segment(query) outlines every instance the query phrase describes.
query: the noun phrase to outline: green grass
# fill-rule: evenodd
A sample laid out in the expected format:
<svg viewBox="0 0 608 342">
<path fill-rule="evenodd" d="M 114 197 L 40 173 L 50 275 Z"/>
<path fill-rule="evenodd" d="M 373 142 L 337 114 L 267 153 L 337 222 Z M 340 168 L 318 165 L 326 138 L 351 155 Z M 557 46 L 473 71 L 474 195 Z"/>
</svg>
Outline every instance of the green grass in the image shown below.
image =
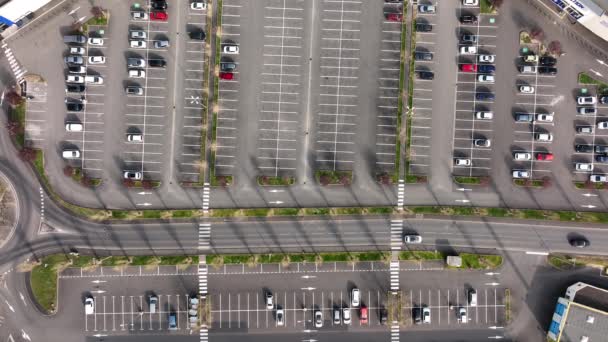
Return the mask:
<svg viewBox="0 0 608 342">
<path fill-rule="evenodd" d="M 255 208 L 253 209 L 243 209 L 242 212 L 244 216 L 260 217 L 264 217 L 268 216 L 271 210 L 270 208 Z"/>
<path fill-rule="evenodd" d="M 281 263 L 286 256 L 282 254 L 260 254 L 257 259 L 259 263 Z"/>
<path fill-rule="evenodd" d="M 258 175 L 257 180 L 258 185 L 265 186 L 287 186 L 292 185 L 296 182 L 294 177 L 273 177 L 263 176 L 259 176 Z"/>
<path fill-rule="evenodd" d="M 530 209 L 526 210 L 521 210 L 522 213 L 524 218 L 527 219 L 543 219 L 545 218 L 544 213 L 542 210 L 537 210 Z"/>
<path fill-rule="evenodd" d="M 189 218 L 193 216 L 194 212 L 193 210 L 174 210 L 172 213 L 172 217 L 175 218 Z"/>
<path fill-rule="evenodd" d="M 153 256 L 133 256 L 131 259 L 130 265 L 135 266 L 155 265 L 159 263 L 159 259 L 157 257 Z"/>
<path fill-rule="evenodd" d="M 394 209 L 393 207 L 372 207 L 367 209 L 367 213 L 370 214 L 384 215 L 393 213 Z"/>
<path fill-rule="evenodd" d="M 85 267 L 89 266 L 93 264 L 94 258 L 90 256 L 69 256 L 69 258 L 72 262 L 71 267 Z"/>
<path fill-rule="evenodd" d="M 103 259 L 101 265 L 104 266 L 111 267 L 124 265 L 128 265 L 129 263 L 129 258 L 124 256 L 114 256 Z"/>
<path fill-rule="evenodd" d="M 350 207 L 348 208 L 335 208 L 331 210 L 331 213 L 335 215 L 359 215 L 363 214 L 363 208 L 359 207 Z"/>
<path fill-rule="evenodd" d="M 188 265 L 193 263 L 193 259 L 191 257 L 187 256 L 161 256 L 159 265 Z"/>
<path fill-rule="evenodd" d="M 306 215 L 330 215 L 330 208 L 306 208 L 301 211 Z"/>
<path fill-rule="evenodd" d="M 441 207 L 431 206 L 427 207 L 414 207 L 410 208 L 414 213 L 419 214 L 440 214 L 441 212 Z"/>
<path fill-rule="evenodd" d="M 475 213 L 475 208 L 469 207 L 456 207 L 454 208 L 453 209 L 453 213 L 454 215 L 467 216 L 474 215 Z"/>
<path fill-rule="evenodd" d="M 224 255 L 223 258 L 223 262 L 226 264 L 242 264 L 249 263 L 253 262 L 255 256 L 251 255 Z"/>
<path fill-rule="evenodd" d="M 277 209 L 273 209 L 273 215 L 280 216 L 297 216 L 299 212 L 299 209 L 295 208 L 275 208 Z"/>
<path fill-rule="evenodd" d="M 403 251 L 399 253 L 399 260 L 444 260 L 446 256 L 443 253 L 434 251 Z"/>
<path fill-rule="evenodd" d="M 401 29 L 400 64 L 398 101 L 397 108 L 396 136 L 395 151 L 395 161 L 394 170 L 392 178 L 393 183 L 398 183 L 400 177 L 401 147 L 400 134 L 402 122 L 403 108 L 403 94 L 405 75 L 405 61 L 404 57 L 406 52 L 406 45 L 407 29 L 406 20 L 403 20 Z M 407 14 L 407 7 L 404 6 L 403 18 L 405 18 Z"/>
<path fill-rule="evenodd" d="M 498 267 L 502 264 L 502 256 L 498 255 L 485 255 L 475 254 L 463 253 L 459 255 L 462 260 L 462 268 L 469 269 L 494 269 Z"/>
<path fill-rule="evenodd" d="M 316 261 L 316 255 L 314 254 L 290 254 L 289 256 L 290 262 L 310 262 L 312 263 Z"/>
<path fill-rule="evenodd" d="M 30 276 L 30 284 L 35 301 L 47 312 L 54 312 L 56 308 L 57 296 L 57 272 L 67 265 L 69 260 L 65 255 L 61 254 L 46 257 L 42 259 L 40 265 L 35 266 L 32 270 Z"/>
<path fill-rule="evenodd" d="M 480 0 L 480 13 L 485 14 L 496 14 L 496 12 L 492 7 L 490 0 Z"/>
<path fill-rule="evenodd" d="M 508 216 L 509 211 L 507 209 L 501 208 L 488 208 L 488 212 L 489 216 L 496 217 L 504 217 Z"/>
<path fill-rule="evenodd" d="M 577 214 L 576 212 L 568 211 L 559 211 L 557 212 L 560 221 L 575 221 L 577 218 Z"/>
<path fill-rule="evenodd" d="M 321 260 L 324 262 L 344 262 L 349 261 L 350 258 L 349 253 L 343 252 L 345 253 L 320 253 Z"/>
<path fill-rule="evenodd" d="M 143 218 L 150 219 L 157 219 L 161 218 L 162 211 L 160 210 L 145 210 L 143 213 Z"/>
<path fill-rule="evenodd" d="M 33 163 L 35 168 L 38 173 L 42 175 L 47 175 L 45 174 L 44 165 L 44 158 L 42 150 L 36 150 L 36 157 Z"/>
<path fill-rule="evenodd" d="M 584 266 L 585 264 L 582 262 L 576 260 L 572 257 L 567 255 L 556 255 L 553 254 L 549 255 L 547 260 L 549 264 L 559 269 L 569 268 L 576 267 Z"/>
<path fill-rule="evenodd" d="M 361 261 L 379 261 L 386 260 L 390 257 L 390 253 L 388 252 L 362 252 L 358 253 L 353 253 L 353 256 L 356 260 Z"/>
<path fill-rule="evenodd" d="M 584 189 L 586 185 L 586 182 L 576 181 L 575 180 L 574 184 L 577 189 Z"/>
<path fill-rule="evenodd" d="M 589 75 L 583 72 L 578 74 L 578 83 L 582 85 L 593 85 L 597 86 L 598 90 L 598 93 L 602 94 L 606 94 L 608 91 L 608 84 L 605 83 L 596 79 Z"/>
<path fill-rule="evenodd" d="M 211 211 L 211 216 L 214 217 L 233 217 L 237 215 L 237 213 L 241 210 L 237 209 L 214 209 L 212 210 Z"/>
<path fill-rule="evenodd" d="M 112 218 L 117 219 L 122 219 L 126 218 L 129 214 L 129 211 L 123 210 L 112 210 Z"/>
<path fill-rule="evenodd" d="M 479 177 L 464 177 L 456 176 L 453 178 L 456 183 L 461 184 L 480 184 L 481 180 Z"/>
<path fill-rule="evenodd" d="M 406 175 L 405 183 L 414 183 L 418 182 L 418 177 L 409 174 L 409 170 L 411 147 L 412 134 L 413 106 L 413 93 L 415 62 L 414 56 L 416 48 L 416 30 L 415 25 L 411 24 L 412 32 L 410 35 L 410 52 L 408 82 L 408 93 L 407 108 L 409 109 L 406 116 L 406 158 L 404 167 Z"/>
<path fill-rule="evenodd" d="M 15 137 L 15 141 L 19 149 L 23 148 L 25 141 L 25 134 L 23 130 L 25 129 L 25 123 L 26 105 L 24 100 L 23 102 L 13 108 L 9 108 L 10 114 L 10 121 L 18 123 L 18 124 L 21 129 L 17 133 Z"/>
</svg>

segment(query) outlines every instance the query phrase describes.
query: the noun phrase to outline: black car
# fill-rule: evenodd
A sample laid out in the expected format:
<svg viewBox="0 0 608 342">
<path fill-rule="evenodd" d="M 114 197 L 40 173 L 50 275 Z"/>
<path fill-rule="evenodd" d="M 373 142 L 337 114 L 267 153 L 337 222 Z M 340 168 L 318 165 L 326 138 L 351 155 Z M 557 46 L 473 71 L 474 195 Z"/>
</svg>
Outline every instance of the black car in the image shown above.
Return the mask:
<svg viewBox="0 0 608 342">
<path fill-rule="evenodd" d="M 495 99 L 495 95 L 492 93 L 476 93 L 476 99 L 482 101 L 492 101 Z"/>
<path fill-rule="evenodd" d="M 419 79 L 428 80 L 433 80 L 434 78 L 434 73 L 430 71 L 419 71 L 418 73 L 418 77 Z"/>
<path fill-rule="evenodd" d="M 596 155 L 595 160 L 596 158 L 596 162 L 601 163 L 608 163 L 608 156 L 604 155 Z"/>
<path fill-rule="evenodd" d="M 163 59 L 149 59 L 148 62 L 149 67 L 153 67 L 162 68 L 166 67 L 167 62 Z"/>
<path fill-rule="evenodd" d="M 189 35 L 190 39 L 197 40 L 205 40 L 206 34 L 202 31 L 195 31 L 193 32 L 189 32 Z"/>
<path fill-rule="evenodd" d="M 380 322 L 382 325 L 386 325 L 388 321 L 388 314 L 387 309 L 383 308 L 381 309 L 380 310 Z"/>
<path fill-rule="evenodd" d="M 599 102 L 602 104 L 608 104 L 608 96 L 603 96 L 599 97 Z"/>
<path fill-rule="evenodd" d="M 477 69 L 479 73 L 494 73 L 496 69 L 494 65 L 492 65 L 480 64 L 479 66 L 478 64 L 478 69 Z"/>
<path fill-rule="evenodd" d="M 432 30 L 432 25 L 425 23 L 418 23 L 417 21 L 416 26 L 416 31 L 421 32 L 431 32 Z"/>
<path fill-rule="evenodd" d="M 433 60 L 433 54 L 429 52 L 415 52 L 414 57 L 415 60 L 425 60 L 429 61 Z"/>
<path fill-rule="evenodd" d="M 477 17 L 473 15 L 462 15 L 460 18 L 460 22 L 464 24 L 473 24 L 477 23 Z"/>
<path fill-rule="evenodd" d="M 545 66 L 540 66 L 542 67 L 538 67 L 538 72 L 539 74 L 543 74 L 556 75 L 558 71 L 557 68 L 553 67 Z"/>
<path fill-rule="evenodd" d="M 224 72 L 231 72 L 235 70 L 236 70 L 237 67 L 235 63 L 231 62 L 221 62 L 220 65 L 220 70 Z"/>
<path fill-rule="evenodd" d="M 412 315 L 414 319 L 415 324 L 421 324 L 422 322 L 422 309 L 416 307 L 412 309 Z"/>
<path fill-rule="evenodd" d="M 477 36 L 472 34 L 464 34 L 460 36 L 462 44 L 463 43 L 476 43 L 477 41 Z"/>
<path fill-rule="evenodd" d="M 576 145 L 575 146 L 575 151 L 581 153 L 589 153 L 593 152 L 593 147 L 592 145 L 588 145 L 578 144 Z"/>
<path fill-rule="evenodd" d="M 86 88 L 84 85 L 80 84 L 67 84 L 66 87 L 66 92 L 75 93 L 80 93 L 84 92 Z"/>
<path fill-rule="evenodd" d="M 587 239 L 583 238 L 574 238 L 569 240 L 570 245 L 574 247 L 580 248 L 584 248 L 588 247 L 590 243 L 589 242 Z"/>
<path fill-rule="evenodd" d="M 79 112 L 83 110 L 84 106 L 81 102 L 67 102 L 66 105 L 68 111 L 77 112 Z"/>
<path fill-rule="evenodd" d="M 155 10 L 166 10 L 168 6 L 166 1 L 162 0 L 156 0 L 151 3 L 151 7 Z"/>
<path fill-rule="evenodd" d="M 553 57 L 549 56 L 544 56 L 539 59 L 539 64 L 543 66 L 553 66 L 557 63 L 557 59 Z"/>
</svg>

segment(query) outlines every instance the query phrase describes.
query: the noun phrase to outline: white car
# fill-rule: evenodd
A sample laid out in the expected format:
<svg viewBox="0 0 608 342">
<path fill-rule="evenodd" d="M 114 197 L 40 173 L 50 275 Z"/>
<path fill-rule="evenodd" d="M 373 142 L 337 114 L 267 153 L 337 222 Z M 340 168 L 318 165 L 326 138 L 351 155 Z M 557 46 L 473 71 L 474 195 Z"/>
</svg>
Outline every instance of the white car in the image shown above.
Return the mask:
<svg viewBox="0 0 608 342">
<path fill-rule="evenodd" d="M 321 328 L 323 325 L 323 314 L 321 310 L 315 310 L 314 315 L 315 327 L 317 328 Z"/>
<path fill-rule="evenodd" d="M 595 166 L 591 163 L 576 163 L 575 166 L 575 170 L 580 171 L 593 171 L 594 167 Z"/>
<path fill-rule="evenodd" d="M 467 323 L 468 321 L 467 313 L 467 309 L 465 307 L 461 307 L 458 312 L 458 319 L 460 322 L 461 323 Z"/>
<path fill-rule="evenodd" d="M 536 134 L 535 135 L 535 140 L 538 141 L 545 142 L 549 142 L 553 141 L 553 135 L 550 133 L 538 133 Z"/>
<path fill-rule="evenodd" d="M 147 38 L 147 34 L 145 31 L 135 30 L 134 31 L 130 31 L 130 38 L 133 39 L 145 39 Z"/>
<path fill-rule="evenodd" d="M 274 306 L 273 299 L 273 295 L 271 293 L 267 293 L 266 296 L 266 306 L 267 310 L 272 310 Z"/>
<path fill-rule="evenodd" d="M 83 60 L 82 56 L 73 55 L 70 56 L 66 56 L 64 59 L 65 63 L 79 64 L 83 64 L 84 60 Z"/>
<path fill-rule="evenodd" d="M 144 49 L 148 46 L 147 45 L 146 41 L 140 40 L 130 40 L 130 47 L 133 48 Z"/>
<path fill-rule="evenodd" d="M 528 171 L 524 170 L 513 170 L 512 173 L 512 177 L 515 179 L 525 179 L 530 178 L 530 175 Z"/>
<path fill-rule="evenodd" d="M 67 83 L 76 83 L 80 84 L 85 83 L 85 79 L 83 76 L 75 75 L 67 75 L 65 79 Z"/>
<path fill-rule="evenodd" d="M 471 161 L 470 159 L 462 158 L 457 158 L 454 160 L 454 164 L 457 166 L 469 166 L 471 165 Z"/>
<path fill-rule="evenodd" d="M 478 57 L 478 61 L 484 63 L 494 63 L 495 61 L 495 55 L 479 55 Z"/>
<path fill-rule="evenodd" d="M 142 11 L 132 11 L 131 14 L 132 19 L 137 20 L 146 20 L 148 19 L 148 15 L 146 12 Z"/>
<path fill-rule="evenodd" d="M 84 55 L 86 51 L 83 47 L 71 47 L 69 51 L 70 54 L 75 55 Z"/>
<path fill-rule="evenodd" d="M 426 307 L 425 306 L 422 310 L 422 319 L 423 323 L 428 324 L 432 323 L 431 322 L 431 312 L 430 308 Z"/>
<path fill-rule="evenodd" d="M 577 103 L 580 105 L 593 105 L 597 103 L 597 98 L 593 96 L 578 96 L 577 99 Z"/>
<path fill-rule="evenodd" d="M 478 82 L 483 83 L 494 83 L 495 81 L 495 79 L 493 75 L 489 75 L 481 74 L 482 75 L 478 75 Z"/>
<path fill-rule="evenodd" d="M 127 134 L 126 138 L 128 142 L 143 142 L 143 135 L 141 134 Z"/>
<path fill-rule="evenodd" d="M 360 303 L 360 292 L 358 288 L 353 288 L 351 292 L 351 306 L 354 307 L 359 307 Z"/>
<path fill-rule="evenodd" d="M 475 46 L 464 46 L 460 47 L 460 53 L 464 55 L 472 55 L 477 53 L 477 47 Z"/>
<path fill-rule="evenodd" d="M 519 161 L 528 161 L 532 159 L 532 155 L 531 153 L 523 152 L 517 152 L 519 153 L 514 153 L 514 160 Z"/>
<path fill-rule="evenodd" d="M 223 52 L 226 54 L 238 54 L 239 52 L 239 47 L 236 45 L 231 44 L 227 45 L 224 45 Z"/>
<path fill-rule="evenodd" d="M 342 311 L 342 319 L 344 324 L 346 325 L 350 325 L 351 323 L 351 318 L 350 309 L 348 308 L 343 308 Z"/>
<path fill-rule="evenodd" d="M 479 2 L 478 0 L 462 0 L 462 5 L 465 6 L 478 6 Z"/>
<path fill-rule="evenodd" d="M 276 312 L 276 320 L 277 326 L 283 326 L 284 324 L 284 310 L 282 309 L 277 309 Z"/>
<path fill-rule="evenodd" d="M 403 242 L 407 244 L 419 244 L 422 242 L 422 238 L 421 236 L 416 234 L 417 235 L 405 235 L 403 238 Z"/>
<path fill-rule="evenodd" d="M 600 129 L 608 129 L 608 121 L 602 121 L 597 123 L 597 128 Z"/>
<path fill-rule="evenodd" d="M 104 40 L 101 38 L 89 38 L 88 40 L 88 44 L 90 45 L 99 46 L 103 46 L 104 44 Z"/>
<path fill-rule="evenodd" d="M 537 73 L 537 69 L 536 66 L 535 66 L 523 65 L 525 66 L 520 66 L 519 69 L 520 73 L 527 74 L 535 74 Z"/>
<path fill-rule="evenodd" d="M 192 10 L 205 10 L 207 9 L 207 5 L 205 2 L 199 1 L 194 1 L 196 2 L 192 2 L 190 7 L 191 7 Z"/>
<path fill-rule="evenodd" d="M 94 299 L 91 297 L 87 297 L 85 300 L 85 313 L 86 315 L 90 315 L 94 314 L 95 310 L 95 308 Z"/>
<path fill-rule="evenodd" d="M 83 125 L 80 123 L 66 123 L 65 128 L 67 132 L 81 132 L 83 129 Z"/>
<path fill-rule="evenodd" d="M 145 71 L 141 70 L 134 69 L 130 69 L 129 72 L 129 77 L 132 78 L 145 78 Z"/>
<path fill-rule="evenodd" d="M 594 183 L 606 182 L 607 181 L 607 177 L 604 175 L 590 175 L 589 180 Z"/>
<path fill-rule="evenodd" d="M 421 13 L 428 13 L 432 14 L 436 13 L 436 6 L 434 5 L 418 5 L 418 11 Z"/>
<path fill-rule="evenodd" d="M 91 56 L 87 58 L 89 59 L 88 60 L 89 64 L 105 64 L 106 60 L 107 59 L 103 56 Z"/>
<path fill-rule="evenodd" d="M 65 159 L 75 159 L 80 157 L 80 151 L 73 149 L 66 149 L 62 151 L 62 157 Z"/>
<path fill-rule="evenodd" d="M 143 175 L 141 172 L 135 171 L 124 171 L 123 174 L 123 178 L 126 179 L 137 180 L 141 180 L 143 179 Z"/>
<path fill-rule="evenodd" d="M 553 122 L 554 118 L 554 115 L 552 114 L 536 114 L 535 119 L 538 122 Z"/>
<path fill-rule="evenodd" d="M 85 82 L 88 83 L 96 84 L 100 84 L 100 85 L 104 83 L 104 79 L 100 76 L 87 75 L 86 77 L 85 75 Z"/>
<path fill-rule="evenodd" d="M 489 139 L 474 139 L 473 141 L 473 145 L 477 147 L 490 147 L 491 145 L 491 140 Z"/>
<path fill-rule="evenodd" d="M 532 94 L 535 92 L 535 88 L 531 86 L 527 85 L 523 85 L 519 86 L 519 92 L 522 93 L 528 94 Z"/>
<path fill-rule="evenodd" d="M 493 117 L 493 112 L 490 112 L 480 111 L 475 113 L 477 114 L 475 115 L 476 119 L 485 120 L 491 120 Z"/>
</svg>

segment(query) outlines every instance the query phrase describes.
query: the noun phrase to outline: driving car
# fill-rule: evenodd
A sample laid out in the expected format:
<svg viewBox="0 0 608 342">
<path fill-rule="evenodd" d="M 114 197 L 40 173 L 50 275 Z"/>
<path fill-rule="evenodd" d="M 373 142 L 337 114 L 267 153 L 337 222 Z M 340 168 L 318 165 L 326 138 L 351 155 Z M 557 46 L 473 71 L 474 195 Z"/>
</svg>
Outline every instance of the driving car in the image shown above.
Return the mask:
<svg viewBox="0 0 608 342">
<path fill-rule="evenodd" d="M 414 59 L 417 60 L 424 60 L 428 61 L 433 60 L 433 54 L 430 52 L 418 52 L 418 51 L 414 53 Z"/>
<path fill-rule="evenodd" d="M 494 83 L 495 81 L 495 79 L 493 75 L 489 75 L 481 74 L 482 75 L 478 75 L 478 82 L 483 83 Z"/>
<path fill-rule="evenodd" d="M 226 44 L 223 48 L 223 52 L 226 54 L 238 54 L 239 52 L 239 47 L 238 45 L 230 44 Z"/>
<path fill-rule="evenodd" d="M 137 20 L 146 20 L 148 19 L 148 15 L 146 12 L 142 11 L 132 11 L 131 14 L 132 19 Z"/>
<path fill-rule="evenodd" d="M 85 298 L 85 313 L 86 315 L 90 315 L 94 314 L 95 310 L 95 307 L 94 298 L 90 296 L 87 296 L 86 300 Z"/>
<path fill-rule="evenodd" d="M 134 31 L 130 31 L 130 38 L 133 39 L 145 39 L 147 38 L 147 34 L 146 31 L 136 30 L 132 30 Z"/>
<path fill-rule="evenodd" d="M 82 56 L 75 56 L 69 55 L 71 56 L 66 56 L 64 59 L 65 63 L 79 64 L 83 64 L 84 62 L 84 60 Z"/>
<path fill-rule="evenodd" d="M 266 294 L 266 306 L 267 310 L 269 310 L 273 309 L 274 306 L 273 297 L 272 293 L 268 292 Z"/>
<path fill-rule="evenodd" d="M 527 85 L 522 85 L 518 87 L 519 92 L 521 93 L 528 94 L 532 94 L 535 92 L 535 88 L 531 86 Z"/>
<path fill-rule="evenodd" d="M 165 68 L 167 63 L 166 62 L 164 59 L 149 59 L 148 62 L 149 67 L 158 68 Z"/>
<path fill-rule="evenodd" d="M 128 86 L 124 88 L 127 95 L 140 95 L 140 96 L 144 94 L 144 91 L 142 87 L 138 86 Z"/>
<path fill-rule="evenodd" d="M 464 72 L 477 72 L 477 65 L 475 64 L 463 64 L 460 66 L 460 70 Z"/>
<path fill-rule="evenodd" d="M 477 147 L 490 147 L 491 145 L 491 140 L 489 139 L 474 139 L 473 141 L 473 145 Z"/>
<path fill-rule="evenodd" d="M 584 115 L 593 115 L 597 114 L 597 109 L 594 107 L 578 107 L 577 110 L 578 113 Z"/>
<path fill-rule="evenodd" d="M 431 322 L 431 312 L 430 308 L 426 307 L 425 306 L 422 310 L 422 322 L 426 324 L 430 324 Z"/>
<path fill-rule="evenodd" d="M 514 160 L 519 161 L 527 161 L 531 160 L 532 156 L 531 153 L 523 152 L 517 152 L 512 156 L 514 156 Z"/>
<path fill-rule="evenodd" d="M 199 1 L 194 1 L 196 2 L 192 2 L 190 8 L 193 10 L 204 10 L 207 8 L 207 4 L 205 2 Z"/>
<path fill-rule="evenodd" d="M 419 79 L 426 80 L 433 80 L 434 78 L 434 73 L 430 71 L 419 71 L 417 72 L 417 76 Z"/>
<path fill-rule="evenodd" d="M 580 237 L 579 238 L 575 238 L 569 239 L 569 244 L 574 247 L 579 248 L 585 248 L 589 246 L 589 242 L 587 239 Z"/>
<path fill-rule="evenodd" d="M 577 133 L 586 134 L 592 134 L 594 131 L 594 126 L 584 125 L 580 125 L 582 126 L 577 126 L 576 129 Z"/>
<path fill-rule="evenodd" d="M 483 54 L 478 56 L 478 61 L 484 63 L 494 63 L 495 61 L 495 55 L 487 55 Z"/>
<path fill-rule="evenodd" d="M 528 171 L 524 170 L 513 170 L 512 173 L 512 177 L 515 179 L 523 179 L 530 178 L 530 175 Z"/>
<path fill-rule="evenodd" d="M 146 64 L 146 62 L 144 59 L 140 58 L 128 58 L 127 61 L 127 65 L 128 67 L 145 68 Z"/>
<path fill-rule="evenodd" d="M 575 170 L 580 171 L 593 171 L 594 167 L 595 166 L 591 163 L 575 163 Z"/>
<path fill-rule="evenodd" d="M 146 41 L 142 40 L 130 40 L 130 46 L 131 48 L 144 49 L 148 46 L 147 45 Z"/>
<path fill-rule="evenodd" d="M 104 45 L 104 41 L 102 38 L 92 37 L 90 38 L 88 38 L 88 44 L 91 45 L 98 46 L 102 46 Z"/>
<path fill-rule="evenodd" d="M 493 117 L 493 112 L 485 111 L 477 111 L 475 115 L 476 119 L 485 120 L 491 120 Z"/>
<path fill-rule="evenodd" d="M 461 47 L 460 48 L 460 53 L 464 55 L 469 55 L 476 54 L 477 52 L 477 47 L 475 46 L 463 46 Z"/>
<path fill-rule="evenodd" d="M 317 328 L 321 328 L 323 325 L 323 314 L 321 310 L 315 310 L 314 315 L 315 327 Z"/>
<path fill-rule="evenodd" d="M 77 75 L 67 75 L 65 79 L 66 82 L 69 83 L 74 83 L 81 84 L 85 82 L 85 80 L 83 76 Z"/>
<path fill-rule="evenodd" d="M 492 93 L 488 93 L 482 92 L 480 93 L 476 93 L 476 99 L 480 101 L 492 101 L 495 99 L 495 95 Z"/>
<path fill-rule="evenodd" d="M 536 160 L 543 161 L 551 161 L 554 159 L 554 155 L 551 153 L 537 153 L 535 157 L 536 157 Z"/>
<path fill-rule="evenodd" d="M 153 44 L 154 48 L 159 49 L 160 49 L 164 48 L 169 47 L 169 41 L 167 40 L 158 40 L 153 42 L 155 43 Z"/>
<path fill-rule="evenodd" d="M 350 310 L 349 308 L 343 308 L 342 311 L 342 315 L 343 323 L 347 325 L 348 325 L 351 323 L 351 319 Z"/>
<path fill-rule="evenodd" d="M 597 183 L 601 183 L 606 182 L 608 178 L 604 175 L 590 175 L 589 180 L 590 182 Z"/>
<path fill-rule="evenodd" d="M 469 166 L 472 164 L 470 159 L 462 158 L 456 158 L 454 161 L 455 165 L 458 166 Z"/>
<path fill-rule="evenodd" d="M 536 133 L 534 136 L 535 140 L 541 142 L 549 142 L 553 141 L 553 135 L 550 133 Z"/>
<path fill-rule="evenodd" d="M 105 64 L 106 60 L 107 59 L 103 56 L 89 56 L 88 59 L 89 64 Z"/>
<path fill-rule="evenodd" d="M 123 178 L 126 179 L 137 180 L 141 180 L 143 179 L 143 175 L 142 172 L 136 171 L 129 171 L 125 170 L 123 173 Z"/>
<path fill-rule="evenodd" d="M 434 5 L 418 5 L 418 12 L 423 13 L 433 14 L 436 13 L 436 6 Z"/>
<path fill-rule="evenodd" d="M 228 80 L 232 80 L 234 78 L 234 74 L 229 72 L 220 72 L 219 75 L 220 79 Z"/>
<path fill-rule="evenodd" d="M 535 119 L 538 122 L 553 122 L 554 118 L 554 115 L 552 114 L 536 114 Z"/>
<path fill-rule="evenodd" d="M 462 24 L 473 24 L 477 23 L 478 19 L 475 15 L 461 15 L 459 19 Z"/>
<path fill-rule="evenodd" d="M 362 306 L 360 309 L 360 316 L 359 318 L 360 324 L 367 324 L 368 322 L 368 309 L 366 306 Z"/>
<path fill-rule="evenodd" d="M 85 83 L 99 84 L 103 84 L 104 80 L 101 76 L 88 75 L 86 76 L 85 77 Z"/>
<path fill-rule="evenodd" d="M 81 55 L 85 54 L 86 50 L 82 47 L 72 47 L 69 49 L 69 53 L 73 55 Z"/>
<path fill-rule="evenodd" d="M 83 129 L 83 125 L 80 123 L 68 122 L 65 124 L 65 128 L 67 132 L 81 132 Z"/>
<path fill-rule="evenodd" d="M 577 103 L 580 105 L 595 105 L 597 102 L 597 98 L 593 96 L 577 96 Z"/>
<path fill-rule="evenodd" d="M 190 39 L 195 40 L 205 40 L 206 35 L 205 32 L 201 31 L 192 31 L 194 32 L 189 32 L 189 35 Z"/>
<path fill-rule="evenodd" d="M 145 71 L 136 69 L 129 69 L 128 73 L 130 78 L 145 78 L 146 74 L 145 75 Z"/>
<path fill-rule="evenodd" d="M 409 235 L 404 235 L 403 239 L 403 243 L 410 244 L 419 244 L 422 242 L 422 238 L 420 235 L 414 234 L 407 234 Z"/>
<path fill-rule="evenodd" d="M 150 14 L 150 20 L 155 21 L 166 21 L 168 18 L 168 16 L 166 12 L 162 11 L 152 11 Z"/>
<path fill-rule="evenodd" d="M 75 149 L 64 149 L 62 152 L 62 157 L 65 159 L 76 159 L 80 157 L 80 151 L 79 151 Z"/>
<path fill-rule="evenodd" d="M 284 310 L 280 308 L 276 310 L 276 322 L 278 326 L 283 326 L 284 324 Z"/>
<path fill-rule="evenodd" d="M 66 86 L 66 90 L 64 90 L 68 93 L 81 93 L 85 91 L 86 89 L 86 87 L 82 84 L 69 84 L 69 82 Z"/>
<path fill-rule="evenodd" d="M 557 63 L 557 59 L 553 57 L 549 56 L 544 56 L 540 58 L 539 63 L 540 65 L 545 66 L 553 66 Z"/>
</svg>

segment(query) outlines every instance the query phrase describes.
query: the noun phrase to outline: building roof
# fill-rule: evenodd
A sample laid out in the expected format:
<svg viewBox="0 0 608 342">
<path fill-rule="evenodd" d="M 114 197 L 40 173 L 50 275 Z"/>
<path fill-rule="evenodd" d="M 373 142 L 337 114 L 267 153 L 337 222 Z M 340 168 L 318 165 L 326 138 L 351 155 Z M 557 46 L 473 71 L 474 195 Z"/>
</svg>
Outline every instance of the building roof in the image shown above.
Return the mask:
<svg viewBox="0 0 608 342">
<path fill-rule="evenodd" d="M 574 302 L 582 305 L 608 314 L 608 290 L 606 290 L 586 284 L 584 284 L 585 286 L 577 290 L 574 296 Z"/>
<path fill-rule="evenodd" d="M 34 12 L 45 5 L 52 0 L 29 0 L 25 1 L 21 0 L 14 0 L 7 3 L 0 7 L 0 16 L 9 20 L 10 21 L 15 22 L 22 18 L 22 17 L 30 12 Z"/>
<path fill-rule="evenodd" d="M 606 336 L 608 335 L 608 313 L 592 309 L 574 302 L 571 302 L 567 314 L 566 320 L 561 332 L 559 342 L 596 342 L 605 341 Z"/>
</svg>

